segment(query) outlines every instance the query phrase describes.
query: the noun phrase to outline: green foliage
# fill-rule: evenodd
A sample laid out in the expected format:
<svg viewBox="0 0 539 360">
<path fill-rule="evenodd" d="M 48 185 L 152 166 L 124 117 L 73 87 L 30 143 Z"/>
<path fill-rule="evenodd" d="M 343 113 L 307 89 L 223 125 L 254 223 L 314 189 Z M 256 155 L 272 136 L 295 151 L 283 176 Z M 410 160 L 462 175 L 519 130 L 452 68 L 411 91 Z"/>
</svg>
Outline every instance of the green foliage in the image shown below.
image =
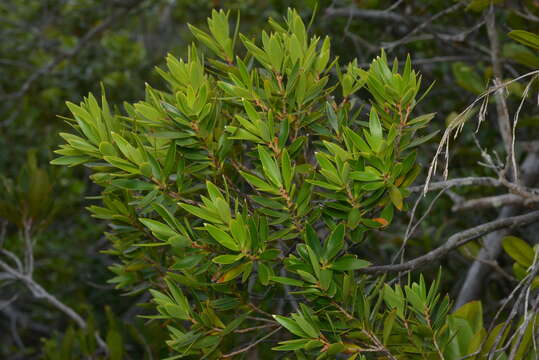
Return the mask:
<svg viewBox="0 0 539 360">
<path fill-rule="evenodd" d="M 22 231 L 26 228 L 32 227 L 37 230 L 46 226 L 50 222 L 56 211 L 53 204 L 52 197 L 53 186 L 46 169 L 40 168 L 37 163 L 36 155 L 34 151 L 29 151 L 27 155 L 27 161 L 20 169 L 16 179 L 11 179 L 0 175 L 0 191 L 4 194 L 0 200 L 0 217 L 5 219 L 14 224 Z"/>
<path fill-rule="evenodd" d="M 271 32 L 261 32 L 261 42 L 248 38 L 229 25 L 229 12 L 214 11 L 208 21 L 209 32 L 190 26 L 195 38 L 207 48 L 209 54 L 191 44 L 186 61 L 168 55 L 165 69 L 157 70 L 170 88 L 166 92 L 146 85 L 144 101 L 124 104 L 124 114 L 111 109 L 103 93 L 100 105 L 92 93 L 79 104 L 67 103 L 73 117 L 68 120 L 78 134 L 61 133 L 66 142 L 56 153 L 60 155 L 52 164 L 72 166 L 83 164 L 92 170 L 91 180 L 102 187 L 102 205 L 87 208 L 96 217 L 110 222 L 111 251 L 120 261 L 109 269 L 117 275 L 110 282 L 132 293 L 150 290 L 157 314 L 146 317 L 166 324 L 171 358 L 216 359 L 227 355 L 247 340 L 253 342 L 268 332 L 278 344 L 259 343 L 261 352 L 286 351 L 300 358 L 333 358 L 346 355 L 350 359 L 369 359 L 377 356 L 402 359 L 457 359 L 477 351 L 493 337 L 483 327 L 481 304 L 472 302 L 449 316 L 450 299 L 440 296 L 438 278 L 428 287 L 425 280 L 390 286 L 383 277 L 362 275 L 362 269 L 370 265 L 368 254 L 358 251 L 368 231 L 385 229 L 393 220 L 394 212 L 406 209 L 410 186 L 421 170 L 416 162 L 416 148 L 436 134 L 421 134 L 435 115 L 415 113 L 422 81 L 408 58 L 401 69 L 396 59 L 391 67 L 384 52 L 364 71 L 354 60 L 342 69 L 330 53 L 330 39 L 310 35 L 299 15 L 290 9 L 283 23 L 270 19 Z M 357 106 L 358 96 L 371 103 L 367 115 Z M 112 332 L 109 342 L 118 340 Z M 481 352 L 471 358 L 485 358 Z"/>
<path fill-rule="evenodd" d="M 503 239 L 502 244 L 504 251 L 515 261 L 513 264 L 513 271 L 516 278 L 521 281 L 529 277 L 533 265 L 538 261 L 537 259 L 539 246 L 532 247 L 523 240 L 514 236 L 508 236 Z M 539 276 L 535 276 L 531 281 L 532 288 L 535 288 L 539 286 Z"/>
<path fill-rule="evenodd" d="M 510 32 L 509 32 L 508 36 L 517 41 L 527 46 L 534 48 L 535 50 L 539 50 L 539 36 L 536 34 L 523 30 L 514 30 Z"/>
<path fill-rule="evenodd" d="M 159 354 L 161 345 L 160 337 L 165 336 L 165 332 L 161 327 L 156 324 L 144 324 L 138 320 L 132 323 L 123 323 L 114 315 L 109 307 L 107 307 L 105 313 L 107 321 L 105 341 L 108 349 L 108 353 L 106 353 L 100 348 L 95 336 L 98 329 L 94 316 L 91 314 L 87 318 L 88 325 L 86 329 L 75 328 L 70 326 L 63 334 L 54 334 L 50 339 L 42 339 L 43 343 L 43 359 L 48 360 L 75 360 L 83 358 L 115 360 L 126 359 L 128 351 L 127 340 L 131 346 L 136 345 L 145 348 L 150 355 L 152 353 Z"/>
</svg>

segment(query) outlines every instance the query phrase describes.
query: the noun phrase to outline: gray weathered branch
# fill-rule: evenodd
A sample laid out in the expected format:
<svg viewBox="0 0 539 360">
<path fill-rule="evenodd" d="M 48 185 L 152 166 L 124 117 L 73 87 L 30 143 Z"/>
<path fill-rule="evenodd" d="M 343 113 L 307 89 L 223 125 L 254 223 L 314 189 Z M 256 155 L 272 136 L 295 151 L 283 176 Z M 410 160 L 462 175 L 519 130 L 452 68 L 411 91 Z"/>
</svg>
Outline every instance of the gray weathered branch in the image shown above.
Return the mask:
<svg viewBox="0 0 539 360">
<path fill-rule="evenodd" d="M 444 181 L 434 182 L 429 182 L 428 186 L 427 191 L 433 191 L 460 186 L 471 186 L 475 185 L 499 187 L 503 185 L 501 181 L 495 178 L 489 177 L 468 177 L 464 178 L 457 178 Z M 408 190 L 412 192 L 421 192 L 425 190 L 425 185 L 409 186 Z"/>
<path fill-rule="evenodd" d="M 386 20 L 402 22 L 408 22 L 408 19 L 406 17 L 394 12 L 382 10 L 364 9 L 360 9 L 351 5 L 350 7 L 336 8 L 327 8 L 325 11 L 325 16 L 330 17 L 348 17 L 350 16 L 355 17 L 372 19 L 381 20 Z"/>
<path fill-rule="evenodd" d="M 500 229 L 516 227 L 517 226 L 524 226 L 539 221 L 539 211 L 534 211 L 526 214 L 492 221 L 455 234 L 448 239 L 446 243 L 424 255 L 400 264 L 389 265 L 371 266 L 358 270 L 363 273 L 376 273 L 399 272 L 403 271 L 414 270 L 434 262 L 445 256 L 451 251 L 467 243 L 484 235 Z"/>
<path fill-rule="evenodd" d="M 474 210 L 486 208 L 497 208 L 508 205 L 529 205 L 533 203 L 536 203 L 535 199 L 529 200 L 524 197 L 518 195 L 512 194 L 503 194 L 501 195 L 491 196 L 468 200 L 456 204 L 452 207 L 452 211 Z"/>
</svg>

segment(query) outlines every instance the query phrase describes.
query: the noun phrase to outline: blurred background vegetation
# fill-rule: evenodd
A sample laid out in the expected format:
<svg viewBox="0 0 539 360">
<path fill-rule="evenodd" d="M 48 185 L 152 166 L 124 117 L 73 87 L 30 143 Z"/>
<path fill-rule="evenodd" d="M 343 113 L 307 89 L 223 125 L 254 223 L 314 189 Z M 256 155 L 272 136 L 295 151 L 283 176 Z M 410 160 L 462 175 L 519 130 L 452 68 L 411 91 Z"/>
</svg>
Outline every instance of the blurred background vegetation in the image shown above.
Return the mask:
<svg viewBox="0 0 539 360">
<path fill-rule="evenodd" d="M 78 103 L 89 91 L 99 95 L 101 86 L 105 87 L 109 103 L 116 105 L 144 97 L 144 82 L 163 88 L 154 67 L 161 66 L 167 53 L 182 57 L 193 38 L 187 27 L 187 22 L 202 28 L 212 8 L 223 8 L 241 13 L 242 33 L 259 34 L 268 17 L 280 18 L 289 6 L 296 8 L 308 23 L 314 14 L 310 32 L 331 37 L 333 50 L 343 64 L 355 58 L 365 65 L 384 48 L 390 58 L 411 56 L 414 67 L 422 73 L 424 84 L 436 83 L 428 98 L 420 104 L 422 113 L 436 112 L 435 126 L 441 129 L 488 86 L 493 72 L 492 44 L 484 22 L 492 1 L 484 0 L 451 1 L 447 0 L 293 0 L 162 0 L 144 1 L 122 0 L 2 0 L 0 6 L 0 246 L 15 253 L 22 253 L 22 243 L 27 236 L 33 244 L 35 263 L 34 280 L 86 318 L 88 325 L 106 329 L 107 341 L 119 343 L 122 351 L 110 355 L 119 359 L 160 358 L 164 347 L 163 330 L 135 316 L 145 310 L 136 304 L 148 301 L 144 294 L 124 296 L 106 281 L 113 276 L 107 268 L 112 262 L 103 251 L 109 248 L 104 237 L 105 224 L 91 218 L 85 208 L 96 201 L 90 197 L 99 193 L 92 186 L 84 170 L 48 166 L 60 141 L 59 133 L 68 127 L 61 117 L 67 114 L 66 101 Z M 36 298 L 19 283 L 4 281 L 0 276 L 0 359 L 78 359 L 93 340 L 76 330 L 63 314 Z M 539 33 L 539 2 L 535 0 L 509 1 L 493 1 L 501 70 L 506 80 L 539 68 L 539 54 L 511 40 L 506 34 L 513 29 L 523 29 L 533 33 Z M 420 254 L 432 249 L 451 233 L 485 221 L 496 215 L 496 209 L 475 213 L 453 213 L 451 198 L 439 199 L 437 207 L 410 242 L 410 254 Z M 489 170 L 478 165 L 481 155 L 475 139 L 484 147 L 504 152 L 496 127 L 495 110 L 487 118 L 488 125 L 475 135 L 473 131 L 464 132 L 451 150 L 451 174 L 455 176 L 484 176 Z M 461 250 L 443 260 L 445 291 L 457 296 L 470 255 Z M 409 221 L 405 216 L 395 227 L 366 243 L 383 263 L 402 243 L 402 228 Z M 491 312 L 508 288 L 507 280 L 497 276 L 482 292 L 485 309 Z M 518 138 L 529 142 L 537 137 L 538 112 L 523 110 Z M 515 82 L 509 89 L 509 105 L 513 108 L 521 101 L 524 85 Z M 426 166 L 437 148 L 433 143 L 419 160 Z M 480 245 L 476 242 L 467 247 L 466 252 L 477 252 Z M 429 205 L 427 200 L 419 205 L 419 214 Z M 477 189 L 460 191 L 460 197 Z"/>
</svg>

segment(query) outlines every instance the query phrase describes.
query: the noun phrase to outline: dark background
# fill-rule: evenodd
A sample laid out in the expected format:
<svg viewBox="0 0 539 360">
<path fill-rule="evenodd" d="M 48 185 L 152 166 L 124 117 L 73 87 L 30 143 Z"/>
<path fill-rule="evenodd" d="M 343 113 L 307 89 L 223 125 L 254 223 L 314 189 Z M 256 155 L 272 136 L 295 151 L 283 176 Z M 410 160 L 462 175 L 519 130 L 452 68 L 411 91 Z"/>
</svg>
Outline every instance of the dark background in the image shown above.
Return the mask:
<svg viewBox="0 0 539 360">
<path fill-rule="evenodd" d="M 16 253 L 22 250 L 21 208 L 29 207 L 39 213 L 40 223 L 31 234 L 35 252 L 35 280 L 50 292 L 100 327 L 117 328 L 125 348 L 125 359 L 159 358 L 165 337 L 157 327 L 147 326 L 135 316 L 142 310 L 135 305 L 146 300 L 143 295 L 124 296 L 106 281 L 112 276 L 107 267 L 112 263 L 103 251 L 108 247 L 103 235 L 106 225 L 89 217 L 85 207 L 96 202 L 86 197 L 98 195 L 99 190 L 91 185 L 83 168 L 68 169 L 48 165 L 61 139 L 57 132 L 69 130 L 61 117 L 67 114 L 66 101 L 79 102 L 89 91 L 99 95 L 101 83 L 106 90 L 109 102 L 117 106 L 143 97 L 145 81 L 156 87 L 165 87 L 154 70 L 169 52 L 182 57 L 193 38 L 187 27 L 187 22 L 203 28 L 212 8 L 230 9 L 234 15 L 240 11 L 242 32 L 253 36 L 265 28 L 267 17 L 281 18 L 289 6 L 295 7 L 308 23 L 316 9 L 310 33 L 332 36 L 332 50 L 342 65 L 355 58 L 365 66 L 384 48 L 390 58 L 404 59 L 409 53 L 415 68 L 422 73 L 425 86 L 435 81 L 433 91 L 420 105 L 420 113 L 437 112 L 433 127 L 441 129 L 488 86 L 493 73 L 493 47 L 500 47 L 497 52 L 503 78 L 509 79 L 539 68 L 539 54 L 511 40 L 506 34 L 512 29 L 522 29 L 535 33 L 539 31 L 539 1 L 494 1 L 494 9 L 489 8 L 490 1 L 405 0 L 327 1 L 317 1 L 205 0 L 106 1 L 88 0 L 2 0 L 0 4 L 0 227 L 0 247 Z M 78 359 L 77 335 L 64 315 L 35 297 L 19 284 L 4 280 L 0 275 L 0 358 L 13 359 Z M 497 209 L 467 212 L 452 212 L 452 196 L 443 196 L 411 241 L 410 255 L 423 253 L 437 246 L 452 233 L 497 217 Z M 450 158 L 450 177 L 493 175 L 477 162 L 482 159 L 474 137 L 483 148 L 504 153 L 497 126 L 495 106 L 491 106 L 484 125 L 475 134 L 475 121 L 452 144 Z M 445 291 L 457 297 L 467 269 L 481 242 L 473 242 L 463 250 L 452 254 L 443 261 Z M 518 138 L 525 145 L 536 139 L 539 120 L 535 99 L 529 99 L 521 114 Z M 492 272 L 482 294 L 485 310 L 492 312 L 512 284 L 503 276 Z M 405 214 L 394 226 L 368 245 L 376 252 L 389 253 L 398 248 L 408 219 Z M 525 83 L 516 83 L 508 88 L 508 103 L 512 111 L 519 105 Z M 493 10 L 497 35 L 496 44 L 491 43 L 486 28 L 486 15 Z M 420 162 L 427 167 L 436 147 L 435 140 L 421 154 Z M 484 191 L 473 188 L 460 191 L 456 196 L 490 195 Z M 522 233 L 514 232 L 531 241 L 537 241 L 532 228 Z M 41 172 L 32 171 L 32 158 L 42 168 Z M 428 199 L 417 208 L 420 213 L 428 207 Z M 512 263 L 502 256 L 499 260 L 502 267 Z"/>
</svg>

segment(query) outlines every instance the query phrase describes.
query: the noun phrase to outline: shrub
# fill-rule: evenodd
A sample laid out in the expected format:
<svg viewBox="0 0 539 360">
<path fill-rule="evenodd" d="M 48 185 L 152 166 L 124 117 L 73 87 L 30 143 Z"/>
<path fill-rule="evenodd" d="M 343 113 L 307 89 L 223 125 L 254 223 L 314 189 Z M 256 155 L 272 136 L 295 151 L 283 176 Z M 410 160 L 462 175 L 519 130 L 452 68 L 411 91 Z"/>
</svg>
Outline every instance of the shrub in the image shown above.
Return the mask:
<svg viewBox="0 0 539 360">
<path fill-rule="evenodd" d="M 210 359 L 244 357 L 249 351 L 261 358 L 274 358 L 274 352 L 286 352 L 300 359 L 322 358 L 455 359 L 475 352 L 477 360 L 502 344 L 508 332 L 501 326 L 488 333 L 483 327 L 481 303 L 470 303 L 449 316 L 450 300 L 438 294 L 439 278 L 427 285 L 423 277 L 400 286 L 372 268 L 363 241 L 368 232 L 389 227 L 395 211 L 405 210 L 409 187 L 421 170 L 416 161 L 416 148 L 435 134 L 421 134 L 435 115 L 414 112 L 421 95 L 421 78 L 412 68 L 409 57 L 401 68 L 397 60 L 390 67 L 384 52 L 364 71 L 355 61 L 341 69 L 330 53 L 330 38 L 311 37 L 298 14 L 290 9 L 283 25 L 270 19 L 271 33 L 262 32 L 260 44 L 229 29 L 229 13 L 214 11 L 208 21 L 209 33 L 191 26 L 194 37 L 212 53 L 207 59 L 195 44 L 189 48 L 187 61 L 167 56 L 167 70 L 157 70 L 170 87 L 165 92 L 146 85 L 146 100 L 124 106 L 124 115 L 110 108 L 104 95 L 100 106 L 92 93 L 79 105 L 68 103 L 74 119 L 67 119 L 79 135 L 61 133 L 67 143 L 56 151 L 61 156 L 52 163 L 71 166 L 84 164 L 92 170 L 91 180 L 102 187 L 102 206 L 89 206 L 93 216 L 110 222 L 109 238 L 119 262 L 109 269 L 116 275 L 110 281 L 131 294 L 150 291 L 158 315 L 146 317 L 163 323 L 168 330 L 170 358 Z M 531 341 L 520 341 L 513 346 L 523 359 Z"/>
</svg>

